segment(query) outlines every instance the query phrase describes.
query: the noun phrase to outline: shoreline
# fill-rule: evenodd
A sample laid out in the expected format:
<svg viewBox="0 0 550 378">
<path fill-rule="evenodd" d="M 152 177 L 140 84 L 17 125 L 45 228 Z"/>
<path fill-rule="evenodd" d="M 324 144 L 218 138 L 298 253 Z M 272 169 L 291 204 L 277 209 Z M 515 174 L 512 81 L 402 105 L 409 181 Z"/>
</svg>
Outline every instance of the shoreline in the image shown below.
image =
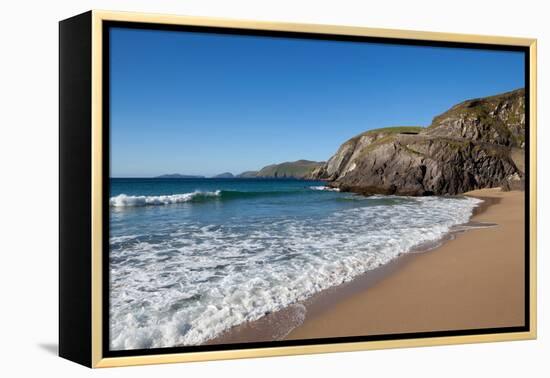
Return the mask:
<svg viewBox="0 0 550 378">
<path fill-rule="evenodd" d="M 301 302 L 292 305 L 254 321 L 241 324 L 206 342 L 205 345 L 337 337 L 461 329 L 490 328 L 522 325 L 524 321 L 523 230 L 517 223 L 523 223 L 524 191 L 503 192 L 496 188 L 472 191 L 464 194 L 485 201 L 474 209 L 473 214 L 468 223 L 450 232 L 447 236 L 431 245 L 404 254 L 384 265 L 367 272 L 346 283 L 324 290 Z M 513 272 L 512 276 L 499 274 L 494 265 Z M 488 257 L 478 251 L 487 252 Z"/>
</svg>

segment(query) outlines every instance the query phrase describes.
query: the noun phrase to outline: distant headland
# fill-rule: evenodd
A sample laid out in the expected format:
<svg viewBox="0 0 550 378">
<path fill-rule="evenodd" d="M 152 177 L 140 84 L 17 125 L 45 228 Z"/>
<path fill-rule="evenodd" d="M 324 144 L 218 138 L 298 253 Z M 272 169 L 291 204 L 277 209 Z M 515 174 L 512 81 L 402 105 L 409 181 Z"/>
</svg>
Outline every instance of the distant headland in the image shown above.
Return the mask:
<svg viewBox="0 0 550 378">
<path fill-rule="evenodd" d="M 250 178 L 293 179 L 307 179 L 312 175 L 314 171 L 319 169 L 325 165 L 325 162 L 319 162 L 307 160 L 297 160 L 299 161 L 285 162 L 277 164 L 272 164 L 264 167 L 256 171 L 246 171 L 236 175 L 230 172 L 225 172 L 209 177 L 214 179 L 227 178 Z M 199 175 L 173 174 L 166 174 L 154 177 L 155 178 L 171 179 L 208 178 L 208 177 Z"/>
<path fill-rule="evenodd" d="M 193 178 L 205 178 L 205 176 L 197 175 L 190 175 L 180 174 L 174 173 L 176 174 L 166 174 L 154 177 L 154 178 L 173 179 Z"/>
</svg>

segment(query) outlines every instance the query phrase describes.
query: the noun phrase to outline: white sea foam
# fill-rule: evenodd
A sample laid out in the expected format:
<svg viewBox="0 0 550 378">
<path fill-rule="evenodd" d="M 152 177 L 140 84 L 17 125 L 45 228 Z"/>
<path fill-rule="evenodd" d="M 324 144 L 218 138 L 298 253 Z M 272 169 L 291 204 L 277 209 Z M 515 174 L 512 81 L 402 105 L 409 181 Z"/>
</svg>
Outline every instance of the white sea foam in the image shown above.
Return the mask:
<svg viewBox="0 0 550 378">
<path fill-rule="evenodd" d="M 323 191 L 333 191 L 338 192 L 341 190 L 338 188 L 334 188 L 326 186 L 310 186 L 309 189 Z"/>
<path fill-rule="evenodd" d="M 207 192 L 197 191 L 188 193 L 168 195 L 152 196 L 134 196 L 123 194 L 118 195 L 114 197 L 111 197 L 109 202 L 111 207 L 132 207 L 152 205 L 165 205 L 189 202 L 196 199 L 207 197 L 215 197 L 220 196 L 221 190 L 217 190 L 213 192 Z"/>
<path fill-rule="evenodd" d="M 256 220 L 247 225 L 226 223 L 220 225 L 186 224 L 160 239 L 135 238 L 122 240 L 111 239 L 110 288 L 110 343 L 113 350 L 202 344 L 233 326 L 262 317 L 266 313 L 276 311 L 305 299 L 317 292 L 350 280 L 389 261 L 423 243 L 439 240 L 455 226 L 468 222 L 473 210 L 481 201 L 473 198 L 452 198 L 430 197 L 398 200 L 400 197 L 377 197 L 378 205 L 343 210 L 319 219 L 287 219 L 276 221 Z M 394 202 L 387 206 L 388 199 Z"/>
</svg>

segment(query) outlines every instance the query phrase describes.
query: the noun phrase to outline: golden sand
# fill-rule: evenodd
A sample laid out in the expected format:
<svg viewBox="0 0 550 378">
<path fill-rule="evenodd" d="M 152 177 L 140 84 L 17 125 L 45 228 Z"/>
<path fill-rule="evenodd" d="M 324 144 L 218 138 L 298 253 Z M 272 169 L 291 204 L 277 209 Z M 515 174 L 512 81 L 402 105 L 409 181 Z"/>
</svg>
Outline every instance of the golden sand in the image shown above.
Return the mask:
<svg viewBox="0 0 550 378">
<path fill-rule="evenodd" d="M 349 297 L 323 311 L 306 318 L 303 324 L 292 331 L 287 338 L 292 339 L 432 331 L 519 326 L 524 324 L 525 277 L 524 216 L 524 191 L 502 192 L 498 189 L 486 189 L 467 193 L 469 195 L 484 199 L 499 199 L 498 203 L 490 206 L 480 214 L 474 216 L 471 221 L 497 223 L 495 227 L 471 230 L 457 235 L 456 238 L 429 252 L 418 254 L 410 259 L 394 272 L 367 289 Z"/>
</svg>

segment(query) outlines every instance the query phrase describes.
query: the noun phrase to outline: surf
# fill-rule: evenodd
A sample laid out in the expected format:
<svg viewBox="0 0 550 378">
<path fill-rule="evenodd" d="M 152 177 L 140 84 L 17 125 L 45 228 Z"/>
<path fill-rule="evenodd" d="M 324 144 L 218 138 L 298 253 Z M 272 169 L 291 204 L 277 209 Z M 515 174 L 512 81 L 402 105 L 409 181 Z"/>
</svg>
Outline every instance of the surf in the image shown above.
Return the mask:
<svg viewBox="0 0 550 378">
<path fill-rule="evenodd" d="M 109 201 L 110 207 L 116 207 L 120 208 L 129 207 L 156 206 L 160 206 L 194 202 L 202 202 L 210 200 L 227 200 L 242 199 L 264 197 L 278 197 L 292 195 L 298 195 L 308 190 L 322 190 L 317 187 L 307 187 L 302 189 L 294 190 L 262 191 L 248 191 L 226 190 L 204 191 L 197 191 L 179 194 L 161 195 L 129 195 L 124 193 L 111 197 Z"/>
</svg>

